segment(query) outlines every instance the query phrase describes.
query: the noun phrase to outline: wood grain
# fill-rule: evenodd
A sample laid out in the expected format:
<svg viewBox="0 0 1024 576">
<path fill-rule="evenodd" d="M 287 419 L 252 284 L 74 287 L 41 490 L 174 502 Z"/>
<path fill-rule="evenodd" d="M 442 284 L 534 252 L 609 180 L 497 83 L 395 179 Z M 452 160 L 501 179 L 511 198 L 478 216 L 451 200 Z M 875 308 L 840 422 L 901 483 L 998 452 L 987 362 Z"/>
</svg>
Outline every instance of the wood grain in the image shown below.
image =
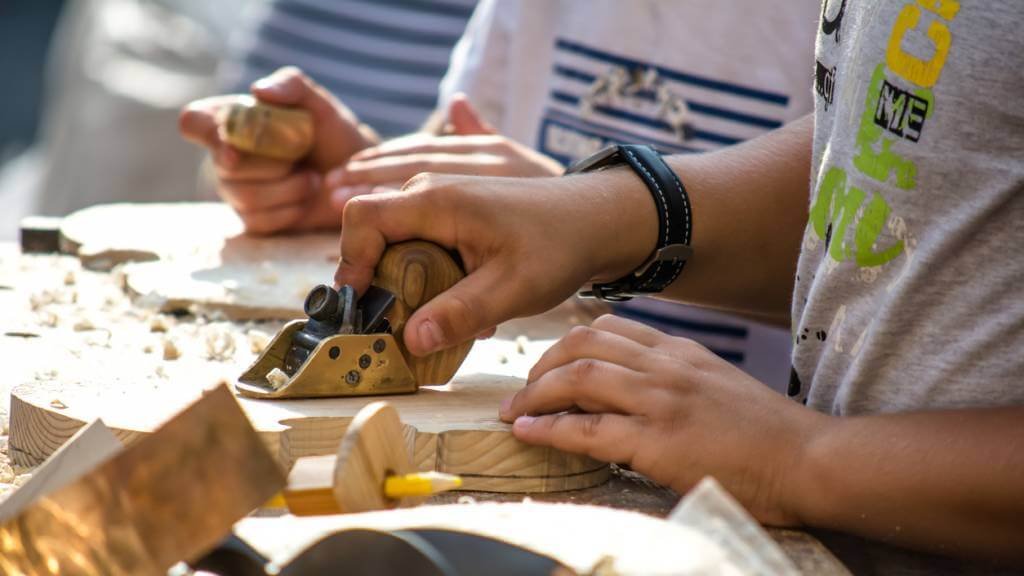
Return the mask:
<svg viewBox="0 0 1024 576">
<path fill-rule="evenodd" d="M 401 506 L 409 506 L 415 503 L 412 499 L 392 500 L 384 497 L 383 488 L 386 476 L 407 474 L 414 471 L 402 432 L 402 425 L 397 412 L 393 407 L 383 402 L 376 402 L 362 409 L 350 426 L 340 445 L 333 475 L 333 495 L 342 512 L 349 513 L 391 509 Z"/>
<path fill-rule="evenodd" d="M 422 388 L 417 394 L 388 396 L 404 424 L 403 442 L 417 468 L 465 475 L 464 489 L 525 492 L 576 489 L 601 483 L 608 478 L 608 466 L 586 457 L 567 454 L 551 448 L 525 445 L 512 437 L 509 425 L 497 420 L 499 402 L 524 386 L 521 376 L 551 341 L 531 341 L 525 355 L 518 353 L 515 341 L 495 339 L 477 344 L 451 383 L 443 386 Z M 93 348 L 79 357 L 66 351 L 60 340 L 41 337 L 21 344 L 23 353 L 14 355 L 16 362 L 34 362 L 38 368 L 59 364 L 63 375 L 53 380 L 33 381 L 15 386 L 11 395 L 10 449 L 14 460 L 23 465 L 38 464 L 86 423 L 100 417 L 123 442 L 130 444 L 148 434 L 216 382 L 217 377 L 241 372 L 245 363 L 216 365 L 187 357 L 164 364 L 168 378 L 151 378 L 153 360 L 139 353 L 135 361 L 122 349 Z M 377 399 L 375 397 L 304 400 L 238 400 L 269 449 L 288 468 L 298 457 L 335 454 L 344 433 L 361 408 Z M 25 366 L 16 373 L 33 373 L 32 366 Z M 44 355 L 27 353 L 28 349 L 48 352 Z"/>
<path fill-rule="evenodd" d="M 374 284 L 396 295 L 396 303 L 387 315 L 394 334 L 401 334 L 409 317 L 420 307 L 461 280 L 465 273 L 445 250 L 432 243 L 421 241 L 410 241 L 389 246 L 379 263 Z M 452 378 L 468 354 L 473 344 L 472 340 L 461 345 L 422 357 L 412 356 L 398 337 L 403 355 L 419 385 L 444 384 Z"/>
<path fill-rule="evenodd" d="M 313 144 L 314 130 L 312 116 L 307 110 L 298 108 L 289 108 L 262 103 L 247 95 L 237 95 L 235 100 L 220 110 L 218 131 L 222 140 L 242 151 L 269 158 L 291 162 L 297 160 L 308 154 Z"/>
</svg>

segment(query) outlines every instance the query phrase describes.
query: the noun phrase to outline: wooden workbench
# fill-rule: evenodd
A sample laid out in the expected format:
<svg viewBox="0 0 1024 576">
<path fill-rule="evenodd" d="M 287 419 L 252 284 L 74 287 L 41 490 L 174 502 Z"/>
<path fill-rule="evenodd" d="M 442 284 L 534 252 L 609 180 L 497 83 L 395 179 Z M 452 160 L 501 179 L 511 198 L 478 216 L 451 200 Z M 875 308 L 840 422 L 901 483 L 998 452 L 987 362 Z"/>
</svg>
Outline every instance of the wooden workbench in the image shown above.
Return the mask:
<svg viewBox="0 0 1024 576">
<path fill-rule="evenodd" d="M 0 307 L 4 312 L 0 320 L 0 359 L 24 352 L 25 347 L 42 346 L 51 340 L 32 336 L 60 330 L 87 354 L 90 346 L 103 346 L 120 332 L 131 333 L 133 324 L 145 322 L 142 315 L 120 314 L 116 320 L 105 316 L 110 309 L 125 310 L 125 302 L 115 274 L 83 271 L 74 257 L 47 255 L 22 255 L 13 243 L 0 243 Z M 610 482 L 590 489 L 530 496 L 533 500 L 599 505 L 633 510 L 656 516 L 665 516 L 678 501 L 680 495 L 659 486 L 632 472 L 616 469 Z M 72 283 L 76 288 L 78 306 L 94 323 L 100 318 L 108 331 L 76 330 L 69 319 L 59 319 L 63 327 L 47 326 L 53 319 L 39 318 L 31 299 L 42 290 L 64 288 Z M 816 540 L 803 532 L 774 529 L 770 532 L 805 574 L 847 574 L 847 570 Z M 25 375 L 7 373 L 0 377 L 0 498 L 11 489 L 11 475 L 30 475 L 31 469 L 11 469 L 7 452 L 7 439 L 10 387 L 23 382 Z M 548 316 L 520 321 L 501 327 L 505 335 L 525 334 L 533 338 L 556 337 L 571 323 L 568 317 Z M 480 501 L 519 501 L 524 495 L 456 492 L 436 496 L 428 504 L 451 503 L 467 496 Z M 255 327 L 272 333 L 280 323 L 269 323 Z M 254 325 L 239 323 L 238 328 L 243 333 L 254 330 Z M 182 317 L 177 322 L 206 322 L 201 319 Z M 211 365 L 211 370 L 224 368 Z"/>
</svg>

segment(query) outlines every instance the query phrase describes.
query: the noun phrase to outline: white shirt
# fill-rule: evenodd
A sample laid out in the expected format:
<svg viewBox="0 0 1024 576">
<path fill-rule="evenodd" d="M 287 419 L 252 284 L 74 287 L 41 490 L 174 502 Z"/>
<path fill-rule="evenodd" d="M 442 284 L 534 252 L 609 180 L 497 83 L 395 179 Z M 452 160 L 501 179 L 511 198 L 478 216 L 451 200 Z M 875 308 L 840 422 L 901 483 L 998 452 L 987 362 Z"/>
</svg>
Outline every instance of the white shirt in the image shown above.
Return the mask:
<svg viewBox="0 0 1024 576">
<path fill-rule="evenodd" d="M 750 139 L 810 113 L 813 108 L 814 39 L 820 7 L 819 0 L 628 0 L 482 0 L 455 49 L 447 75 L 442 82 L 440 100 L 444 106 L 455 92 L 465 92 L 482 113 L 500 132 L 568 164 L 615 142 L 655 144 L 663 152 L 704 152 Z M 668 332 L 694 338 L 776 389 L 784 390 L 790 374 L 790 333 L 719 313 L 639 298 L 615 309 L 619 314 L 637 319 Z"/>
</svg>

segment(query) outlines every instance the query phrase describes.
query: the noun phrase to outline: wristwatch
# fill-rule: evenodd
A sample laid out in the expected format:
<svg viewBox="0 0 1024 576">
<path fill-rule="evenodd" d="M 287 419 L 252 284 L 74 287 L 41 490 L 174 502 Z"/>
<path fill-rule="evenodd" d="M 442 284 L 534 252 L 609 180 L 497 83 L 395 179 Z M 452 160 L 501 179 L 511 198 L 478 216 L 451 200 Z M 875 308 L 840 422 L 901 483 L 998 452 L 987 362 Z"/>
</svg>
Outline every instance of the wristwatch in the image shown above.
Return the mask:
<svg viewBox="0 0 1024 576">
<path fill-rule="evenodd" d="M 614 281 L 593 284 L 590 289 L 581 291 L 578 295 L 608 301 L 626 301 L 635 296 L 659 293 L 675 281 L 691 256 L 692 212 L 689 198 L 685 188 L 675 172 L 665 163 L 660 154 L 650 146 L 640 145 L 612 145 L 572 165 L 566 170 L 565 175 L 597 171 L 611 167 L 626 164 L 640 177 L 651 193 L 659 216 L 658 242 L 652 254 L 634 271 Z"/>
</svg>

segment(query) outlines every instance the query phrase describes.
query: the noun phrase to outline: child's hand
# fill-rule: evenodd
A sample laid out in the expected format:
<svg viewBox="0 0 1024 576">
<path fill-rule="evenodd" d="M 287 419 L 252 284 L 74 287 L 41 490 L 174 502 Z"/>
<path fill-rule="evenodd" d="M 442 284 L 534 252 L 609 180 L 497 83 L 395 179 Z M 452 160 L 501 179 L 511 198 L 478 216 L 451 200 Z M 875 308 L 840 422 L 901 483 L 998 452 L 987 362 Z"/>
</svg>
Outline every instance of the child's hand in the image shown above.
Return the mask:
<svg viewBox="0 0 1024 576">
<path fill-rule="evenodd" d="M 522 441 L 585 454 L 603 461 L 627 463 L 636 471 L 683 494 L 705 475 L 713 475 L 761 521 L 776 525 L 798 525 L 801 517 L 796 505 L 802 493 L 799 477 L 802 450 L 806 443 L 829 418 L 784 398 L 695 342 L 667 335 L 650 327 L 614 316 L 603 316 L 589 328 L 578 327 L 547 351 L 530 373 L 527 386 L 501 406 L 501 419 L 513 423 L 513 433 Z"/>
<path fill-rule="evenodd" d="M 308 156 L 296 163 L 266 158 L 244 153 L 223 142 L 218 134 L 217 113 L 235 97 L 213 97 L 190 103 L 182 112 L 179 119 L 179 130 L 185 138 L 209 149 L 216 172 L 218 194 L 238 212 L 249 232 L 272 233 L 289 229 L 335 227 L 340 226 L 340 209 L 331 208 L 328 193 L 322 184 L 323 174 L 333 167 L 343 164 L 353 153 L 375 143 L 351 112 L 324 89 L 295 68 L 283 68 L 253 84 L 252 93 L 260 101 L 281 106 L 304 108 L 312 114 L 315 128 L 313 146 Z"/>
<path fill-rule="evenodd" d="M 449 108 L 448 115 L 451 134 L 441 136 L 419 133 L 392 140 L 383 144 L 365 149 L 353 155 L 348 164 L 329 173 L 325 182 L 332 191 L 334 205 L 343 206 L 345 201 L 375 187 L 402 183 L 422 172 L 449 174 L 531 177 L 558 176 L 565 169 L 555 160 L 497 133 L 494 129 L 483 121 L 465 96 L 460 94 L 455 96 Z"/>
</svg>

